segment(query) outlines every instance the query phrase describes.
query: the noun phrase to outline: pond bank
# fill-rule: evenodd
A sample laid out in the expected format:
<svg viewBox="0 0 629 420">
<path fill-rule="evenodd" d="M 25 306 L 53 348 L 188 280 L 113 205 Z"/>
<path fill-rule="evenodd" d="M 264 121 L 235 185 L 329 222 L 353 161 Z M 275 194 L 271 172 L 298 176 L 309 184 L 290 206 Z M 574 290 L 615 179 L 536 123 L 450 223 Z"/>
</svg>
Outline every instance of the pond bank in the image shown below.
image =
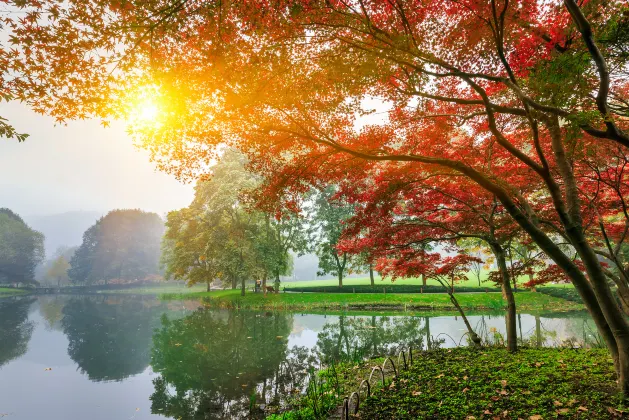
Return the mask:
<svg viewBox="0 0 629 420">
<path fill-rule="evenodd" d="M 378 419 L 389 418 L 404 419 L 427 418 L 456 419 L 521 419 L 538 420 L 555 418 L 564 419 L 612 419 L 629 418 L 626 404 L 616 394 L 615 376 L 611 359 L 605 349 L 539 348 L 524 348 L 514 355 L 501 348 L 487 348 L 480 350 L 469 348 L 456 348 L 414 353 L 412 365 L 405 369 L 401 360 L 397 379 L 389 363 L 384 388 L 377 370 L 372 381 L 372 392 L 368 399 L 364 394 L 365 387 L 361 388 L 359 414 L 361 419 Z M 311 392 L 295 402 L 293 410 L 266 418 L 292 420 L 326 418 L 342 402 L 343 398 L 358 390 L 362 380 L 368 378 L 374 366 L 383 366 L 383 358 L 361 363 L 346 363 L 320 372 L 318 377 L 320 396 Z M 355 397 L 349 403 L 351 413 L 355 405 Z M 392 358 L 397 365 L 399 359 Z"/>
<path fill-rule="evenodd" d="M 393 311 L 455 310 L 447 294 L 399 294 L 307 293 L 288 293 L 270 294 L 265 297 L 262 293 L 249 293 L 242 297 L 239 290 L 225 290 L 221 291 L 182 294 L 162 294 L 159 298 L 167 300 L 200 298 L 208 307 L 272 310 L 286 310 L 297 311 L 310 310 Z M 516 294 L 516 302 L 518 310 L 535 311 L 566 311 L 583 309 L 583 305 L 560 298 L 534 292 L 521 292 Z M 502 310 L 507 306 L 500 293 L 482 293 L 457 293 L 456 296 L 461 306 L 467 310 Z"/>
</svg>

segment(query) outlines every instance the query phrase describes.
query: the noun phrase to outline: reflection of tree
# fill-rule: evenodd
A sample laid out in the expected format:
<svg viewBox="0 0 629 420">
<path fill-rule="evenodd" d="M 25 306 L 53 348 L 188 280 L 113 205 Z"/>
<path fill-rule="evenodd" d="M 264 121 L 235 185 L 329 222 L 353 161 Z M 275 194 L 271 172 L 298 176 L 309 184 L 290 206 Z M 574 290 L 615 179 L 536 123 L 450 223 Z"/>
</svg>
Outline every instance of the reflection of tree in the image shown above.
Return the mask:
<svg viewBox="0 0 629 420">
<path fill-rule="evenodd" d="M 292 328 L 292 318 L 284 313 L 264 316 L 259 313 L 200 310 L 183 319 L 172 321 L 165 317 L 162 320 L 162 328 L 153 336 L 152 367 L 162 375 L 154 381 L 155 391 L 151 397 L 153 413 L 180 419 L 233 418 L 248 411 L 250 396 L 256 392 L 258 404 L 282 392 L 277 378 L 282 374 L 280 365 L 287 355 L 286 338 Z"/>
<path fill-rule="evenodd" d="M 149 353 L 152 331 L 159 323 L 159 317 L 164 308 L 155 305 L 155 300 L 149 300 L 103 297 L 75 298 L 69 300 L 63 310 L 64 316 L 62 322 L 63 330 L 69 339 L 68 354 L 93 381 L 114 380 L 121 380 L 129 376 L 140 373 L 145 370 L 149 363 Z"/>
<path fill-rule="evenodd" d="M 339 316 L 339 323 L 327 323 L 318 335 L 318 350 L 324 360 L 360 360 L 366 357 L 394 353 L 402 348 L 407 349 L 411 345 L 416 349 L 423 348 L 425 331 L 427 327 L 429 336 L 429 325 L 426 320 L 416 317 L 355 317 Z"/>
<path fill-rule="evenodd" d="M 6 298 L 0 299 L 0 367 L 12 360 L 20 356 L 26 352 L 33 329 L 33 323 L 28 321 L 28 312 L 31 305 L 35 299 L 19 297 L 17 298 Z"/>
<path fill-rule="evenodd" d="M 48 330 L 61 329 L 61 321 L 63 318 L 63 310 L 66 300 L 60 296 L 56 295 L 54 296 L 43 296 L 39 297 L 39 312 L 46 321 L 46 327 Z"/>
</svg>

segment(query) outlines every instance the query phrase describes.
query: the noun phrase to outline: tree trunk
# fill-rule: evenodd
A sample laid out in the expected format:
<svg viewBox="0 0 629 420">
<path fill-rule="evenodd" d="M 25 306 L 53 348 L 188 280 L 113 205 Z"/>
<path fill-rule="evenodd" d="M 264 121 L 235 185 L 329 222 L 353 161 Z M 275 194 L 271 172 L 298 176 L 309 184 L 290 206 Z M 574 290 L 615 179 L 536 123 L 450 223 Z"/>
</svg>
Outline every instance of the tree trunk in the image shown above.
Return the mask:
<svg viewBox="0 0 629 420">
<path fill-rule="evenodd" d="M 232 277 L 231 282 L 231 286 L 232 290 L 235 290 L 237 287 L 237 283 L 238 281 L 236 277 L 234 277 L 236 276 Z"/>
<path fill-rule="evenodd" d="M 535 325 L 536 337 L 536 341 L 537 347 L 541 347 L 542 345 L 541 325 L 540 318 L 539 316 L 535 316 Z"/>
<path fill-rule="evenodd" d="M 245 296 L 245 278 L 244 275 L 241 279 L 241 296 Z"/>
<path fill-rule="evenodd" d="M 267 273 L 268 272 L 264 271 L 262 279 L 262 287 L 263 293 L 266 298 L 267 295 L 267 288 L 266 290 L 267 284 Z"/>
<path fill-rule="evenodd" d="M 343 284 L 343 275 L 342 270 L 339 270 L 338 275 L 339 288 L 342 288 Z"/>
<path fill-rule="evenodd" d="M 369 271 L 371 286 L 373 287 L 375 286 L 374 275 L 373 266 L 370 262 L 369 267 Z"/>
<path fill-rule="evenodd" d="M 506 260 L 504 251 L 500 244 L 496 242 L 490 242 L 490 246 L 496 259 L 501 277 L 501 287 L 503 295 L 507 302 L 506 324 L 507 338 L 507 350 L 511 352 L 517 351 L 517 338 L 516 315 L 516 307 L 514 295 L 511 286 L 509 272 L 506 264 Z"/>
<path fill-rule="evenodd" d="M 276 272 L 276 276 L 275 281 L 274 288 L 276 292 L 279 292 L 280 282 L 280 273 L 278 269 Z"/>
<path fill-rule="evenodd" d="M 445 289 L 449 296 L 452 303 L 458 311 L 462 318 L 464 322 L 469 334 L 472 341 L 476 347 L 481 347 L 481 341 L 480 337 L 476 334 L 468 320 L 463 310 L 459 304 L 458 301 L 454 295 L 453 291 L 453 287 L 449 287 L 444 284 L 441 280 L 438 280 Z"/>
<path fill-rule="evenodd" d="M 210 292 L 211 289 L 210 284 L 210 280 L 208 280 L 206 281 L 207 287 L 207 292 Z"/>
<path fill-rule="evenodd" d="M 426 286 L 427 284 L 427 282 L 425 274 L 421 273 L 423 274 L 421 274 L 422 286 Z"/>
</svg>

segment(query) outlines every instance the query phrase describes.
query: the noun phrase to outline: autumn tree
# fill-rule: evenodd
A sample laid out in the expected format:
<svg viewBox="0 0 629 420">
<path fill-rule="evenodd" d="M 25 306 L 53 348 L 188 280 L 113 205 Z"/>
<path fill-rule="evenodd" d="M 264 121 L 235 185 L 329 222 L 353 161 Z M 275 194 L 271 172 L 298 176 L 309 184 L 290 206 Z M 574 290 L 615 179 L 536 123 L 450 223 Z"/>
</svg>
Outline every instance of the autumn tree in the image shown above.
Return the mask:
<svg viewBox="0 0 629 420">
<path fill-rule="evenodd" d="M 57 282 L 57 286 L 61 286 L 61 284 L 69 280 L 68 272 L 70 265 L 63 255 L 55 259 L 47 272 L 47 276 Z"/>
<path fill-rule="evenodd" d="M 597 256 L 627 241 L 623 230 L 629 219 L 622 213 L 616 218 L 622 202 L 605 182 L 587 183 L 597 172 L 605 172 L 613 163 L 615 152 L 625 155 L 629 146 L 627 93 L 628 89 L 626 36 L 629 19 L 625 0 L 594 0 L 581 4 L 574 1 L 443 1 L 280 2 L 270 9 L 266 2 L 228 3 L 223 2 L 131 3 L 73 0 L 61 4 L 51 1 L 11 2 L 22 13 L 6 15 L 2 20 L 8 34 L 1 50 L 3 88 L 9 95 L 58 118 L 119 116 L 142 87 L 153 86 L 163 107 L 161 123 L 137 131 L 139 143 L 151 151 L 161 167 L 185 178 L 204 171 L 216 145 L 228 143 L 247 152 L 258 170 L 270 181 L 268 199 L 282 198 L 308 184 L 335 183 L 346 174 L 389 163 L 406 162 L 427 171 L 441 171 L 467 179 L 493 196 L 527 235 L 570 278 L 592 316 L 612 355 L 622 391 L 629 394 L 629 325 L 616 304 L 607 280 L 611 279 Z M 374 100 L 382 104 L 386 115 L 378 121 L 367 118 Z M 559 245 L 565 242 L 579 255 L 576 261 Z M 594 170 L 585 157 L 598 156 Z"/>
</svg>

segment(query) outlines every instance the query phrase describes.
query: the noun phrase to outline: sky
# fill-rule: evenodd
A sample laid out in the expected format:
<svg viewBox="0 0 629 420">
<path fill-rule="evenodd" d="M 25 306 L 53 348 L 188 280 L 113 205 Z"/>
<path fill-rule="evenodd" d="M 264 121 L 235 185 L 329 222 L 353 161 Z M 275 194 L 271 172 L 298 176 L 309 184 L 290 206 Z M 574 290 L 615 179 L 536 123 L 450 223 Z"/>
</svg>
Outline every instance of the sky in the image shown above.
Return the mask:
<svg viewBox="0 0 629 420">
<path fill-rule="evenodd" d="M 158 171 L 149 159 L 148 153 L 135 147 L 125 128 L 124 122 L 115 122 L 108 128 L 102 127 L 99 121 L 72 121 L 65 126 L 55 125 L 54 119 L 36 114 L 22 104 L 2 102 L 0 106 L 0 116 L 8 119 L 18 132 L 27 133 L 31 136 L 22 144 L 13 139 L 0 138 L 0 207 L 7 207 L 22 215 L 46 215 L 80 210 L 104 212 L 118 208 L 137 208 L 158 213 L 162 216 L 169 211 L 187 206 L 193 198 L 193 185 L 179 183 L 174 177 Z"/>
</svg>

